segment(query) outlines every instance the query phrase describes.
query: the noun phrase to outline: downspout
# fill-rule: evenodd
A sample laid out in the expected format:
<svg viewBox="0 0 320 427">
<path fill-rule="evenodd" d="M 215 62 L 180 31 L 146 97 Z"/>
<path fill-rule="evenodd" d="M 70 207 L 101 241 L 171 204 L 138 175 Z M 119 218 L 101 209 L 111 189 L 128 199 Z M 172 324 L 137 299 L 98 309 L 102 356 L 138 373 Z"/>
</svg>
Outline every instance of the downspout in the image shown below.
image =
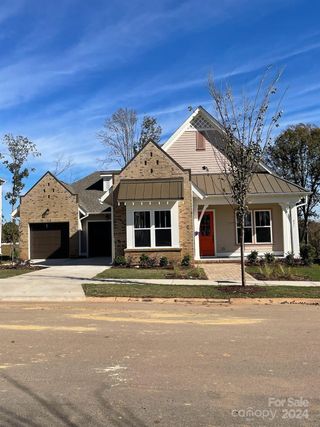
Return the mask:
<svg viewBox="0 0 320 427">
<path fill-rule="evenodd" d="M 292 209 L 290 209 L 290 228 L 291 246 L 291 250 L 293 253 L 294 243 L 293 236 L 292 219 Z M 304 202 L 294 206 L 292 207 L 297 209 L 299 208 L 307 205 L 308 197 L 309 196 L 305 196 L 305 200 Z M 298 227 L 298 224 L 297 225 Z"/>
</svg>

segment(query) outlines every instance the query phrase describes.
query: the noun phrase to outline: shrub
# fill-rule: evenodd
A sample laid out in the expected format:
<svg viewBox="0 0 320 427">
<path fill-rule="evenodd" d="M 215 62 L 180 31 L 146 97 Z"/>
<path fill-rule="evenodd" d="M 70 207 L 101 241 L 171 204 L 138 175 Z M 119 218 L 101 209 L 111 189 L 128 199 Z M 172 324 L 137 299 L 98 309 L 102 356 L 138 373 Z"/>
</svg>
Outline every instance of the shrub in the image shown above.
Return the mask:
<svg viewBox="0 0 320 427">
<path fill-rule="evenodd" d="M 168 258 L 164 256 L 165 257 L 161 257 L 159 261 L 160 268 L 161 267 L 167 267 L 169 263 L 168 260 Z"/>
<path fill-rule="evenodd" d="M 294 255 L 292 252 L 288 252 L 286 256 L 285 257 L 284 261 L 287 266 L 294 266 L 295 262 Z"/>
<path fill-rule="evenodd" d="M 156 257 L 148 257 L 147 263 L 147 267 L 151 268 L 155 267 L 158 263 L 158 261 Z"/>
<path fill-rule="evenodd" d="M 147 254 L 142 254 L 140 257 L 139 266 L 143 268 L 149 267 L 148 266 L 149 260 L 149 256 L 145 255 Z"/>
<path fill-rule="evenodd" d="M 181 266 L 185 267 L 189 267 L 191 263 L 191 259 L 190 255 L 185 255 L 182 260 L 181 262 Z"/>
<path fill-rule="evenodd" d="M 114 264 L 116 266 L 125 266 L 127 263 L 127 261 L 125 257 L 123 256 L 116 256 L 114 259 L 113 265 Z"/>
<path fill-rule="evenodd" d="M 188 275 L 189 278 L 200 279 L 207 279 L 207 277 L 203 269 L 199 267 L 192 268 L 194 269 L 189 270 Z"/>
<path fill-rule="evenodd" d="M 248 263 L 252 264 L 256 264 L 258 261 L 258 251 L 254 250 L 252 250 L 250 254 L 247 257 L 247 259 Z"/>
<path fill-rule="evenodd" d="M 130 256 L 126 258 L 126 267 L 130 268 L 132 265 L 132 260 L 133 262 L 132 257 L 131 258 Z"/>
<path fill-rule="evenodd" d="M 265 252 L 264 259 L 266 264 L 273 264 L 275 261 L 275 255 L 273 253 L 267 252 L 266 254 Z"/>
<path fill-rule="evenodd" d="M 316 254 L 315 248 L 311 245 L 309 244 L 304 244 L 306 245 L 302 245 L 300 249 L 300 254 L 302 261 L 304 265 L 309 265 L 313 264 Z"/>
</svg>

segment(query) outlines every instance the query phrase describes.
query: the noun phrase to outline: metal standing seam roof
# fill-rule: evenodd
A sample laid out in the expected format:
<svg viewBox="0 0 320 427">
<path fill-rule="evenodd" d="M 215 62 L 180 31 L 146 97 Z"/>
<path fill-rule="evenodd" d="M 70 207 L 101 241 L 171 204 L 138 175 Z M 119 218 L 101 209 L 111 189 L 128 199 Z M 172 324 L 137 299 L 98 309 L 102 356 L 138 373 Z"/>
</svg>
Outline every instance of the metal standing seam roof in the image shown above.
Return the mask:
<svg viewBox="0 0 320 427">
<path fill-rule="evenodd" d="M 252 178 L 249 189 L 249 194 L 282 194 L 307 193 L 307 191 L 301 187 L 282 178 L 268 173 L 255 173 Z M 193 184 L 201 191 L 207 195 L 218 195 L 231 194 L 230 186 L 226 177 L 224 174 L 196 174 L 191 177 Z"/>
<path fill-rule="evenodd" d="M 121 201 L 160 200 L 176 200 L 183 199 L 183 179 L 155 179 L 153 180 L 121 180 L 119 186 L 118 200 Z"/>
</svg>

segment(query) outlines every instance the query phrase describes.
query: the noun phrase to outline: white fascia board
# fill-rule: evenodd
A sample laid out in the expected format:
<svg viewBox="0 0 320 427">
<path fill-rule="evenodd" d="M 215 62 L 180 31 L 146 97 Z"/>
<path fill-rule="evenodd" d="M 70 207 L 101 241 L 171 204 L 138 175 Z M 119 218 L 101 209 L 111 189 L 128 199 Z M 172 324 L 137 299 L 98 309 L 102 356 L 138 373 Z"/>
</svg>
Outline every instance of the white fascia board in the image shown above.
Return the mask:
<svg viewBox="0 0 320 427">
<path fill-rule="evenodd" d="M 194 117 L 196 117 L 200 111 L 200 110 L 198 107 L 185 121 L 171 136 L 162 146 L 161 148 L 165 151 L 167 151 L 170 147 L 179 137 L 186 129 Z"/>
<path fill-rule="evenodd" d="M 105 201 L 103 200 L 107 200 L 105 199 L 111 194 L 113 190 L 113 186 L 111 186 L 99 200 L 101 204 Z"/>
<path fill-rule="evenodd" d="M 14 218 L 19 217 L 20 215 L 20 211 L 18 206 L 11 214 L 11 217 Z"/>
<path fill-rule="evenodd" d="M 192 191 L 195 196 L 202 200 L 207 196 L 193 184 L 191 184 Z"/>
</svg>

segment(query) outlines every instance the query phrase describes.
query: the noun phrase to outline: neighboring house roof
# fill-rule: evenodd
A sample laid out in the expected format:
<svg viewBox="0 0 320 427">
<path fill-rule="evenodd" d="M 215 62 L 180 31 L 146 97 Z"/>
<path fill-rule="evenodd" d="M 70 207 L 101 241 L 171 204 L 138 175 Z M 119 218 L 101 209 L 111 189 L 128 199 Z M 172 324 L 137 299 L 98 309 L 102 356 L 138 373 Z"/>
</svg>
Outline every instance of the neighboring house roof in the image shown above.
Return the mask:
<svg viewBox="0 0 320 427">
<path fill-rule="evenodd" d="M 79 205 L 83 209 L 88 213 L 103 213 L 109 209 L 109 205 L 101 203 L 99 199 L 104 195 L 103 186 L 103 180 L 102 175 L 112 175 L 113 171 L 98 171 L 91 174 L 71 184 L 64 184 L 67 186 L 75 193 L 78 195 Z"/>
<path fill-rule="evenodd" d="M 176 179 L 165 179 L 143 180 L 121 180 L 118 196 L 118 201 L 151 200 L 176 200 L 183 199 L 183 179 Z"/>
<path fill-rule="evenodd" d="M 301 187 L 282 178 L 268 173 L 255 173 L 252 178 L 249 189 L 249 194 L 295 194 L 299 193 L 309 194 L 306 190 Z M 223 174 L 199 174 L 195 175 L 192 175 L 192 182 L 200 191 L 207 195 L 220 195 L 231 194 L 230 186 L 227 177 Z"/>
</svg>

